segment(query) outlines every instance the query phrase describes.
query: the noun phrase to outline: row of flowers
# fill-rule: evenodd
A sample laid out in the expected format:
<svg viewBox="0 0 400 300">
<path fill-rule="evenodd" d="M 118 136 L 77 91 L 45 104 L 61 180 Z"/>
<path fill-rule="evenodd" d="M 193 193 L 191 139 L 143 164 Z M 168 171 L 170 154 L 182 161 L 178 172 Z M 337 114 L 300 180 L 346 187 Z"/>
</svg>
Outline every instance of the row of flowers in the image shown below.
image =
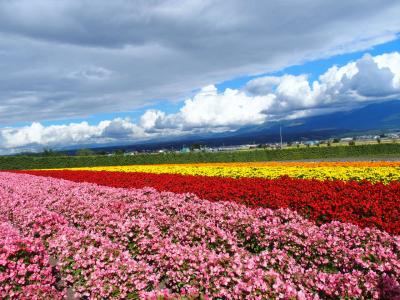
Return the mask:
<svg viewBox="0 0 400 300">
<path fill-rule="evenodd" d="M 138 172 L 160 174 L 176 174 L 200 176 L 211 176 L 241 178 L 262 178 L 275 179 L 284 176 L 289 176 L 295 178 L 326 180 L 343 180 L 347 181 L 354 180 L 358 181 L 365 180 L 373 182 L 381 182 L 386 183 L 400 180 L 400 164 L 396 163 L 334 163 L 336 164 L 322 163 L 317 164 L 309 163 L 242 163 L 240 164 L 205 164 L 181 165 L 177 164 L 173 165 L 142 165 L 120 166 L 112 166 L 81 168 L 74 168 L 70 170 L 108 171 L 113 172 Z"/>
<path fill-rule="evenodd" d="M 117 172 L 74 171 L 23 171 L 29 174 L 61 178 L 79 182 L 90 182 L 112 187 L 135 188 L 152 187 L 160 191 L 170 191 L 176 193 L 193 193 L 203 199 L 214 201 L 229 201 L 253 207 L 264 207 L 273 209 L 282 208 L 289 208 L 298 212 L 303 216 L 320 224 L 336 220 L 350 223 L 365 227 L 375 227 L 393 234 L 400 234 L 400 182 L 392 182 L 388 184 L 377 183 L 375 184 L 365 181 L 360 182 L 328 181 L 297 179 L 286 177 L 272 180 L 255 178 L 243 178 L 239 179 L 203 176 L 187 176 L 176 174 L 129 173 Z"/>
<path fill-rule="evenodd" d="M 160 193 L 153 189 L 119 189 L 23 174 L 0 173 L 0 196 L 2 203 L 0 210 L 0 218 L 8 221 L 26 235 L 40 239 L 57 262 L 57 266 L 67 285 L 71 285 L 81 296 L 113 299 L 147 297 L 178 294 L 230 299 L 341 299 L 346 298 L 383 299 L 394 299 L 400 296 L 400 237 L 377 230 L 336 222 L 318 226 L 292 211 L 285 209 L 250 208 L 230 202 L 213 202 L 202 200 L 191 194 Z"/>
<path fill-rule="evenodd" d="M 271 161 L 269 162 L 244 162 L 222 163 L 199 163 L 199 165 L 216 165 L 218 164 L 228 166 L 250 166 L 254 165 L 267 166 L 285 166 L 322 167 L 336 167 L 340 166 L 347 167 L 400 167 L 400 161 L 302 161 Z"/>
<path fill-rule="evenodd" d="M 219 162 L 215 163 L 212 162 L 208 163 L 198 163 L 176 164 L 156 164 L 162 166 L 207 166 L 244 167 L 261 166 L 265 167 L 278 166 L 284 167 L 285 166 L 293 166 L 310 168 L 313 167 L 336 167 L 340 166 L 345 167 L 400 167 L 400 161 L 307 161 L 303 162 L 299 161 L 269 161 L 265 162 L 228 162 L 224 163 Z"/>
</svg>

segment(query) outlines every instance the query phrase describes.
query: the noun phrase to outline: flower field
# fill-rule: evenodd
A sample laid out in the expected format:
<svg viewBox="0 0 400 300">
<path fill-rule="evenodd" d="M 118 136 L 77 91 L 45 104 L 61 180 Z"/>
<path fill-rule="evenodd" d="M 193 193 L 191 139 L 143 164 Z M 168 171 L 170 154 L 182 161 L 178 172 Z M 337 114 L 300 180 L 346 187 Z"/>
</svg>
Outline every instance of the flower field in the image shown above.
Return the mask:
<svg viewBox="0 0 400 300">
<path fill-rule="evenodd" d="M 358 162 L 354 163 L 234 163 L 105 167 L 53 170 L 35 170 L 0 172 L 0 299 L 64 299 L 74 294 L 77 299 L 400 299 L 400 162 Z"/>
</svg>

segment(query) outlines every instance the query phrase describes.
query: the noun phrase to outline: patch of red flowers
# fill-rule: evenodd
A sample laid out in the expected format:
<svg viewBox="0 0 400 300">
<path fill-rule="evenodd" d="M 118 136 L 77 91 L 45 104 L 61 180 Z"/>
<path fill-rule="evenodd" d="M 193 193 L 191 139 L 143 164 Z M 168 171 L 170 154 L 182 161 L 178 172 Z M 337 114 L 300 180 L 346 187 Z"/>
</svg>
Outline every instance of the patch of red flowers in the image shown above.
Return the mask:
<svg viewBox="0 0 400 300">
<path fill-rule="evenodd" d="M 400 234 L 400 182 L 392 182 L 388 184 L 376 183 L 371 183 L 367 181 L 357 182 L 307 180 L 284 177 L 277 179 L 243 178 L 239 179 L 229 178 L 167 174 L 135 173 L 95 171 L 66 171 L 21 171 L 30 174 L 65 179 L 77 182 L 89 182 L 112 187 L 135 188 L 152 187 L 160 191 L 170 191 L 176 193 L 193 193 L 201 198 L 216 201 L 231 201 L 253 207 L 282 208 L 289 208 L 297 211 L 302 215 L 314 221 L 318 224 L 326 223 L 335 220 L 351 223 L 364 227 L 376 227 L 393 234 Z"/>
</svg>

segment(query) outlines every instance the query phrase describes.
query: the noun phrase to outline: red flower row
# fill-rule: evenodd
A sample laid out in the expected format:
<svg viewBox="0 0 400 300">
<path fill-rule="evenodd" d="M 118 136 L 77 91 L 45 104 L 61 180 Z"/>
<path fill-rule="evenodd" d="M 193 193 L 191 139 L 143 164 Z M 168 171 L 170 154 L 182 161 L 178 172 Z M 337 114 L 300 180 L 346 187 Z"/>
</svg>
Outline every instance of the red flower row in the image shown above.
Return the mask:
<svg viewBox="0 0 400 300">
<path fill-rule="evenodd" d="M 379 183 L 374 184 L 366 181 L 360 182 L 326 181 L 322 182 L 317 180 L 295 179 L 287 177 L 272 180 L 255 178 L 243 178 L 239 179 L 227 178 L 170 174 L 132 173 L 81 171 L 22 171 L 25 173 L 66 179 L 77 182 L 89 182 L 107 186 L 126 188 L 141 188 L 149 186 L 161 191 L 170 191 L 176 193 L 193 193 L 204 199 L 215 201 L 232 201 L 254 207 L 281 208 L 290 208 L 315 221 L 319 224 L 337 220 L 354 224 L 364 227 L 370 227 L 374 226 L 393 234 L 400 234 L 400 182 L 392 182 L 386 185 Z"/>
</svg>

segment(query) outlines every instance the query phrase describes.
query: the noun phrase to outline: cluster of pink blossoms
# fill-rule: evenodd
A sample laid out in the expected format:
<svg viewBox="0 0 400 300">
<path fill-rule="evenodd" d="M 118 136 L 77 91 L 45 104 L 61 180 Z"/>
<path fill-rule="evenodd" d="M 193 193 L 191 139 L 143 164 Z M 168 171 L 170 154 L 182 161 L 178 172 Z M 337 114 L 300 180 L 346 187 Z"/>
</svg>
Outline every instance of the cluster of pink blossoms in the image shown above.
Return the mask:
<svg viewBox="0 0 400 300">
<path fill-rule="evenodd" d="M 52 257 L 55 262 L 55 271 L 61 282 L 50 281 L 47 286 L 62 289 L 72 288 L 79 298 L 102 299 L 172 298 L 181 295 L 196 297 L 227 299 L 340 299 L 346 298 L 385 299 L 400 299 L 400 237 L 374 229 L 363 229 L 346 223 L 334 222 L 319 226 L 286 209 L 271 210 L 262 208 L 253 209 L 229 202 L 211 202 L 197 198 L 193 195 L 158 192 L 153 189 L 120 189 L 21 174 L 0 173 L 0 220 L 9 223 L 25 237 L 42 245 L 41 252 L 44 258 Z"/>
<path fill-rule="evenodd" d="M 53 269 L 49 262 L 49 257 L 41 241 L 36 239 L 21 236 L 17 229 L 7 222 L 0 222 L 0 299 L 62 299 L 63 293 L 59 291 L 55 288 L 56 278 L 53 273 Z"/>
</svg>

